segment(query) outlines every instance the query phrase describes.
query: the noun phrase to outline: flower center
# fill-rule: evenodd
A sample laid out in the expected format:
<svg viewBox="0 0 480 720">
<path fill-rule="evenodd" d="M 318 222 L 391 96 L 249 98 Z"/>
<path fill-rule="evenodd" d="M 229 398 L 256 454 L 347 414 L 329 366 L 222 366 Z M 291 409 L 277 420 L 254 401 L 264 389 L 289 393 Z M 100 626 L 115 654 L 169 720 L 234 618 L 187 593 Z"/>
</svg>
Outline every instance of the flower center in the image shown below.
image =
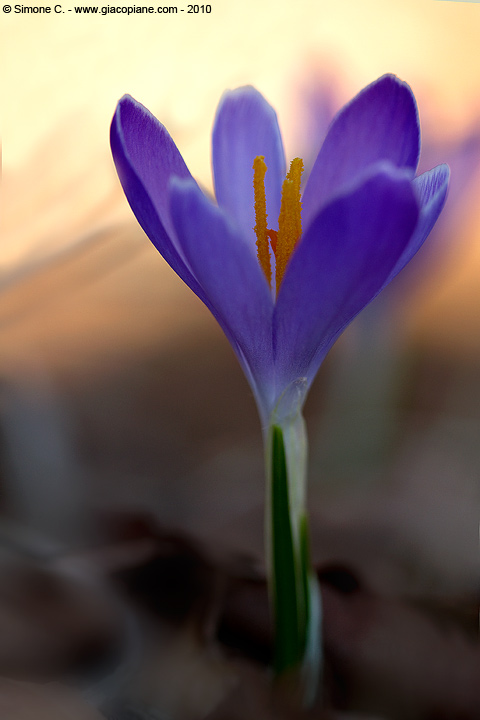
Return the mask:
<svg viewBox="0 0 480 720">
<path fill-rule="evenodd" d="M 284 275 L 288 261 L 302 233 L 301 218 L 301 200 L 300 191 L 301 177 L 304 166 L 302 159 L 298 158 L 293 159 L 283 184 L 282 189 L 280 213 L 278 220 L 278 231 L 267 228 L 267 220 L 265 185 L 265 176 L 267 169 L 263 156 L 257 156 L 253 163 L 254 176 L 253 180 L 256 224 L 254 228 L 257 239 L 256 244 L 259 263 L 264 272 L 269 285 L 272 286 L 272 274 L 270 246 L 275 257 L 275 280 L 277 294 Z"/>
</svg>

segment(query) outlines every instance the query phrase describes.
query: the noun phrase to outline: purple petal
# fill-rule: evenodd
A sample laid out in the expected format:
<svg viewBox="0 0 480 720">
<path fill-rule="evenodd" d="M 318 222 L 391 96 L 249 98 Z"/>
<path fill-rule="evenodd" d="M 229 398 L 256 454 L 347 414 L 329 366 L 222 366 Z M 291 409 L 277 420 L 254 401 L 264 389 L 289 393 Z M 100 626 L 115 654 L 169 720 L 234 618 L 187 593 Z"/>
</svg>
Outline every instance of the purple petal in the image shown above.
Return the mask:
<svg viewBox="0 0 480 720">
<path fill-rule="evenodd" d="M 437 164 L 440 159 L 446 162 L 451 169 L 451 175 L 448 192 L 448 205 L 444 214 L 453 215 L 459 210 L 465 199 L 473 180 L 480 170 L 480 127 L 476 127 L 461 139 L 449 144 L 442 143 L 437 145 L 427 144 L 423 141 L 419 169 L 423 172 L 427 169 Z"/>
<path fill-rule="evenodd" d="M 174 179 L 171 185 L 171 210 L 174 224 L 188 261 L 208 297 L 214 313 L 237 354 L 246 372 L 259 403 L 264 408 L 268 403 L 268 387 L 272 382 L 272 324 L 273 302 L 267 281 L 247 241 L 231 223 L 223 211 L 206 198 L 194 182 Z"/>
<path fill-rule="evenodd" d="M 443 164 L 417 177 L 413 182 L 420 208 L 420 212 L 416 228 L 410 240 L 385 282 L 384 287 L 398 274 L 413 257 L 421 247 L 432 229 L 446 201 L 450 173 L 448 165 Z"/>
<path fill-rule="evenodd" d="M 166 130 L 150 112 L 127 94 L 118 103 L 112 122 L 110 135 L 112 152 L 118 174 L 127 199 L 138 221 L 149 238 L 171 267 L 208 306 L 207 300 L 199 285 L 179 252 L 170 215 L 168 185 L 171 177 L 192 178 L 172 139 Z"/>
<path fill-rule="evenodd" d="M 281 190 L 286 171 L 283 145 L 275 111 L 257 90 L 248 86 L 226 92 L 220 101 L 213 130 L 212 145 L 212 156 L 215 190 L 218 203 L 233 218 L 244 233 L 253 243 L 255 239 L 253 230 L 255 223 L 253 185 L 253 161 L 256 156 L 263 155 L 268 169 L 265 179 L 267 210 L 270 220 L 270 227 L 276 227 L 280 210 Z"/>
<path fill-rule="evenodd" d="M 410 167 L 413 171 L 417 168 L 420 146 L 419 124 L 416 102 L 410 87 L 392 75 L 385 75 L 364 89 L 349 103 L 343 108 L 333 121 L 307 182 L 303 198 L 303 216 L 305 229 L 313 219 L 322 205 L 345 185 L 349 185 L 370 165 L 382 160 L 387 160 L 397 167 Z"/>
<path fill-rule="evenodd" d="M 381 163 L 372 174 L 348 194 L 339 196 L 323 209 L 308 229 L 291 259 L 278 295 L 274 316 L 274 346 L 277 389 L 304 375 L 310 383 L 326 353 L 342 330 L 380 290 L 413 233 L 418 219 L 418 205 L 409 175 L 406 171 L 395 168 L 388 163 Z"/>
</svg>

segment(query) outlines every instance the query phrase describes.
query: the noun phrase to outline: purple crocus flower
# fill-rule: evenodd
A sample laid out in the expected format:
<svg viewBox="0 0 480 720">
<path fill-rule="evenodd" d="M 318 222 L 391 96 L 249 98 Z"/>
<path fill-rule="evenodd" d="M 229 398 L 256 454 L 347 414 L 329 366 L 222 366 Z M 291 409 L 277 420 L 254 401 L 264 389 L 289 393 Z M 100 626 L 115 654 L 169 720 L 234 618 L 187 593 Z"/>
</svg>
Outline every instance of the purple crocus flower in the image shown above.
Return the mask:
<svg viewBox="0 0 480 720">
<path fill-rule="evenodd" d="M 328 350 L 351 320 L 395 277 L 422 245 L 438 217 L 446 197 L 449 169 L 443 164 L 415 178 L 420 148 L 419 122 L 415 100 L 410 87 L 392 75 L 385 75 L 361 91 L 333 120 L 296 207 L 303 229 L 289 250 L 278 283 L 268 281 L 275 268 L 275 254 L 269 246 L 261 251 L 258 224 L 268 214 L 270 227 L 275 226 L 285 202 L 293 207 L 287 196 L 294 166 L 284 182 L 286 171 L 283 146 L 275 111 L 255 88 L 244 87 L 225 93 L 218 108 L 213 131 L 213 169 L 216 203 L 202 191 L 192 177 L 167 130 L 144 107 L 127 95 L 119 102 L 111 127 L 111 144 L 116 167 L 128 201 L 145 232 L 167 262 L 214 314 L 234 349 L 252 387 L 263 423 L 267 424 L 273 409 L 286 388 L 301 378 L 305 394 Z M 252 165 L 263 157 L 267 170 L 264 178 L 265 210 L 258 207 L 262 192 L 258 178 L 254 196 Z M 277 230 L 267 230 L 273 248 Z"/>
</svg>

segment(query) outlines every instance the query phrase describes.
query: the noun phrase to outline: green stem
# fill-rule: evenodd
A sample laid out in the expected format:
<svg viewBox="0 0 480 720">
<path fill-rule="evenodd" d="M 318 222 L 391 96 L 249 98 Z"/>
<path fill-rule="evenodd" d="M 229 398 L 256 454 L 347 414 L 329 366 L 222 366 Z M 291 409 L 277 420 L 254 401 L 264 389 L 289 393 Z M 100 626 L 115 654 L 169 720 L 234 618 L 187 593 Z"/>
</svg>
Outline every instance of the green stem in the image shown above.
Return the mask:
<svg viewBox="0 0 480 720">
<path fill-rule="evenodd" d="M 302 395 L 294 385 L 282 397 L 273 414 L 267 438 L 267 473 L 268 477 L 266 539 L 269 568 L 269 584 L 275 634 L 273 666 L 276 676 L 280 678 L 288 676 L 301 691 L 304 704 L 311 705 L 316 695 L 321 670 L 320 597 L 316 577 L 311 566 L 309 543 L 308 523 L 305 508 L 307 443 L 304 421 L 300 411 Z"/>
<path fill-rule="evenodd" d="M 271 510 L 272 514 L 271 529 L 272 555 L 272 599 L 274 611 L 275 644 L 274 657 L 274 671 L 278 675 L 297 667 L 301 664 L 305 644 L 304 637 L 304 617 L 300 610 L 303 603 L 302 593 L 298 592 L 296 555 L 290 511 L 288 481 L 284 442 L 281 428 L 275 425 L 271 427 L 272 471 L 271 494 Z"/>
</svg>

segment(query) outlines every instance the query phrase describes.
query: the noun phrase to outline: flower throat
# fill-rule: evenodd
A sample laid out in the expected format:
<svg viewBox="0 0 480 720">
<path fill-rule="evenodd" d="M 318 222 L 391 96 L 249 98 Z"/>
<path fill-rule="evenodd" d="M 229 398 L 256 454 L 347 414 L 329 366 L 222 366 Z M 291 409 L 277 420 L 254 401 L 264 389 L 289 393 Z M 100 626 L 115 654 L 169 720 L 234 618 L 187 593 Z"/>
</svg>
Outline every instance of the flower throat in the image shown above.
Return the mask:
<svg viewBox="0 0 480 720">
<path fill-rule="evenodd" d="M 280 212 L 278 220 L 278 231 L 267 228 L 267 220 L 265 185 L 265 176 L 267 169 L 263 156 L 257 156 L 253 163 L 254 176 L 253 180 L 256 224 L 254 228 L 256 236 L 257 254 L 259 263 L 270 286 L 272 286 L 272 274 L 270 246 L 275 257 L 275 277 L 277 294 L 289 259 L 302 233 L 301 218 L 301 200 L 300 191 L 301 177 L 304 166 L 302 159 L 296 158 L 292 160 L 289 171 L 283 181 Z"/>
</svg>

